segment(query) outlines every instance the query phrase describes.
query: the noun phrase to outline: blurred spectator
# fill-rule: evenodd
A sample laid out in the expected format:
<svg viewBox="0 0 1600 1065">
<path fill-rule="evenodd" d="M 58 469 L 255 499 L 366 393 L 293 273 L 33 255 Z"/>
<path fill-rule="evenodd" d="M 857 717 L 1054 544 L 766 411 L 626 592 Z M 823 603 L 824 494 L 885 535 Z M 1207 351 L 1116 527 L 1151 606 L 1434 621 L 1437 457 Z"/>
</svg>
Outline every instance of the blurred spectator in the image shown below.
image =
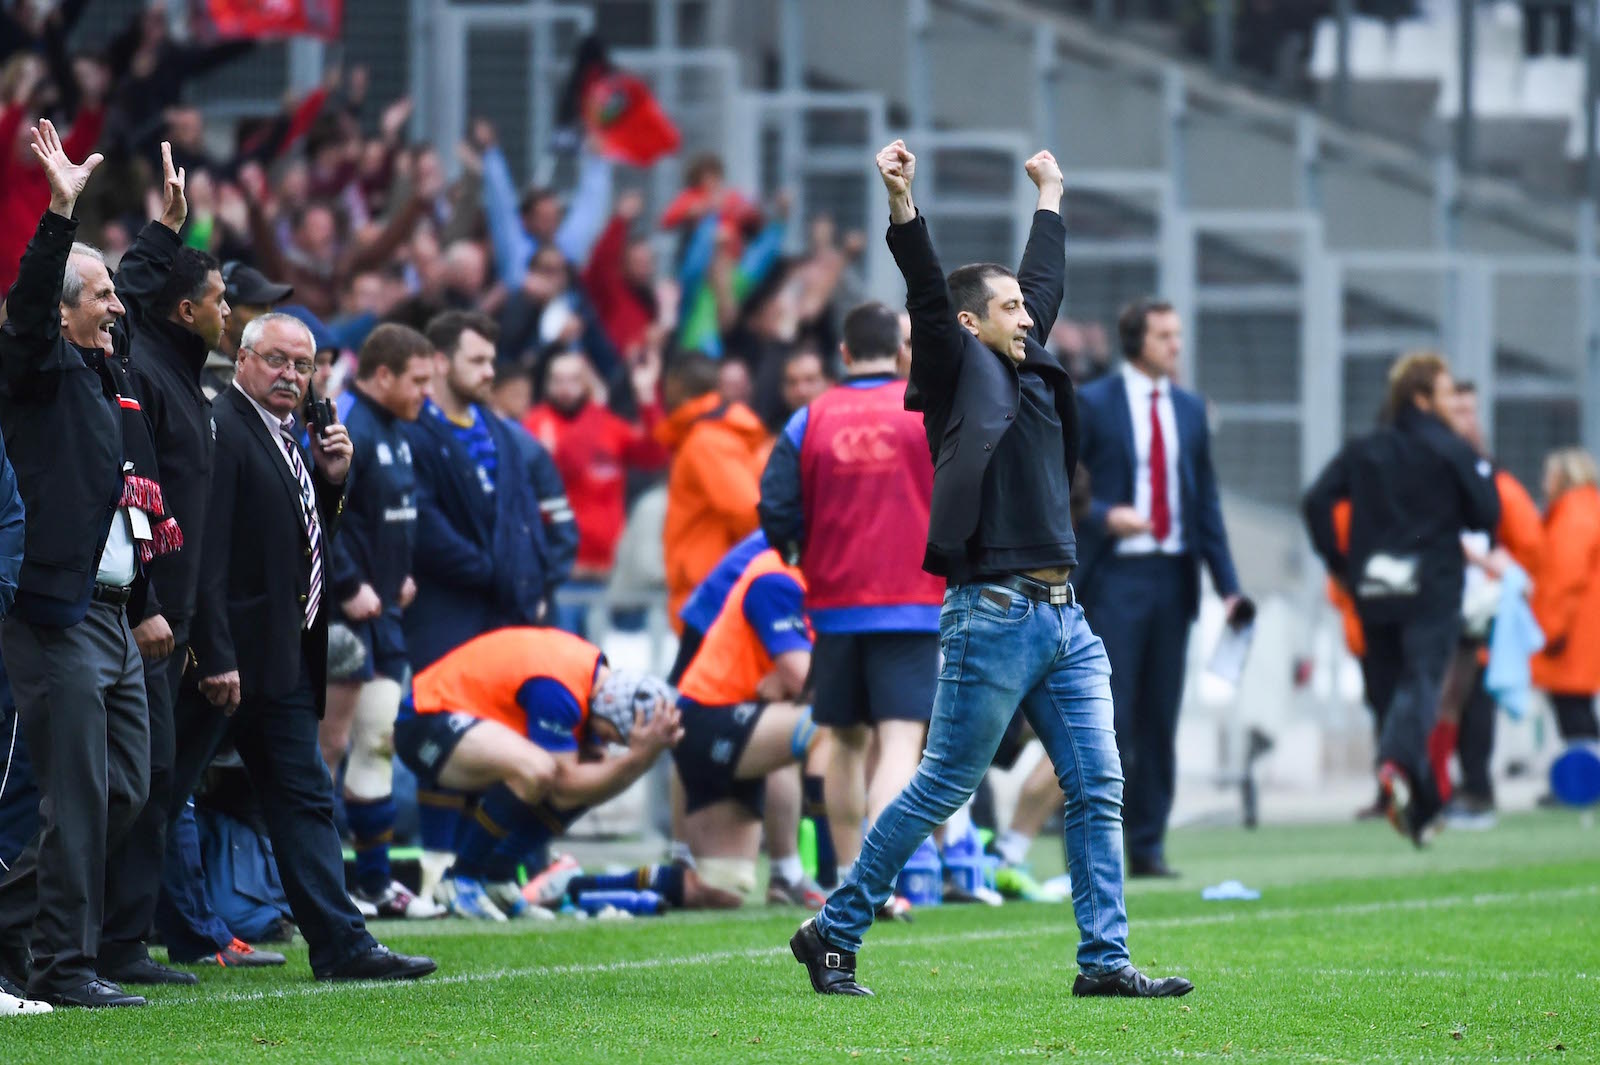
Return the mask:
<svg viewBox="0 0 1600 1065">
<path fill-rule="evenodd" d="M 790 354 L 784 361 L 782 369 L 782 390 L 781 395 L 786 419 L 826 391 L 833 383 L 833 375 L 828 369 L 821 354 L 817 350 L 808 347 L 800 349 Z"/>
<path fill-rule="evenodd" d="M 168 109 L 181 104 L 184 83 L 255 50 L 255 42 L 247 40 L 226 42 L 208 46 L 175 41 L 171 38 L 166 3 L 156 2 L 134 16 L 126 28 L 108 44 L 107 58 L 117 90 L 111 129 L 112 147 L 122 154 L 137 157 L 153 156 L 163 133 Z"/>
<path fill-rule="evenodd" d="M 515 364 L 501 363 L 496 368 L 490 404 L 495 413 L 506 420 L 522 424 L 533 407 L 533 391 L 531 373 Z M 540 440 L 547 450 L 552 450 L 548 442 Z"/>
<path fill-rule="evenodd" d="M 1097 322 L 1079 322 L 1063 317 L 1058 320 L 1049 337 L 1048 347 L 1062 362 L 1076 385 L 1082 387 L 1110 372 L 1111 352 L 1105 328 Z"/>
<path fill-rule="evenodd" d="M 649 434 L 663 416 L 653 397 L 660 364 L 648 359 L 633 373 L 635 392 L 649 400 L 642 404 L 643 421 L 630 423 L 598 402 L 592 369 L 580 354 L 566 351 L 546 363 L 542 402 L 528 413 L 522 425 L 550 452 L 560 473 L 577 522 L 579 537 L 573 580 L 597 582 L 609 575 L 626 515 L 626 472 L 630 469 L 656 470 L 665 466 L 669 455 Z"/>
<path fill-rule="evenodd" d="M 608 214 L 612 195 L 612 164 L 586 147 L 581 151 L 578 183 L 569 211 L 558 194 L 549 188 L 530 187 L 518 198 L 505 154 L 498 144 L 493 126 L 481 119 L 473 124 L 473 147 L 481 154 L 483 174 L 483 203 L 494 248 L 498 276 L 509 291 L 518 288 L 536 252 L 546 246 L 556 247 L 571 267 L 583 263 Z"/>
<path fill-rule="evenodd" d="M 502 361 L 513 361 L 525 366 L 535 366 L 546 353 L 576 347 L 584 353 L 607 388 L 626 387 L 625 370 L 593 306 L 573 281 L 572 273 L 558 248 L 551 245 L 540 248 L 532 257 L 521 283 L 509 294 L 500 317 L 501 335 L 498 352 Z M 630 412 L 634 408 L 625 401 L 622 409 Z"/>
<path fill-rule="evenodd" d="M 1543 490 L 1547 501 L 1543 560 L 1534 583 L 1533 609 L 1546 638 L 1545 649 L 1533 658 L 1533 684 L 1550 695 L 1561 737 L 1568 742 L 1580 739 L 1600 739 L 1600 727 L 1594 708 L 1594 696 L 1600 689 L 1600 544 L 1600 477 L 1594 459 L 1580 447 L 1554 451 L 1545 462 Z"/>
<path fill-rule="evenodd" d="M 658 317 L 659 309 L 655 291 L 656 266 L 654 252 L 648 239 L 632 233 L 632 228 L 642 213 L 644 204 L 642 194 L 628 191 L 619 198 L 613 218 L 596 243 L 588 265 L 583 272 L 583 283 L 589 298 L 597 309 L 609 339 L 630 361 L 637 357 L 639 347 L 646 342 L 648 330 Z"/>
<path fill-rule="evenodd" d="M 757 527 L 756 507 L 759 500 L 759 479 L 772 443 L 759 419 L 745 404 L 727 401 L 716 392 L 720 378 L 717 361 L 702 355 L 684 355 L 667 367 L 661 395 L 668 416 L 655 430 L 656 439 L 672 452 L 663 546 L 665 554 L 669 620 L 675 632 L 680 631 L 679 609 L 694 588 L 705 578 L 733 545 Z"/>
<path fill-rule="evenodd" d="M 0 66 L 0 293 L 7 291 L 16 279 L 21 257 L 48 203 L 50 194 L 47 180 L 29 150 L 29 128 L 35 124 L 51 91 L 49 82 L 50 68 L 42 58 L 29 53 L 19 53 Z M 62 138 L 62 148 L 71 159 L 88 156 L 100 138 L 105 122 L 104 99 L 108 86 L 102 77 L 92 76 L 80 85 L 69 131 Z"/>
</svg>

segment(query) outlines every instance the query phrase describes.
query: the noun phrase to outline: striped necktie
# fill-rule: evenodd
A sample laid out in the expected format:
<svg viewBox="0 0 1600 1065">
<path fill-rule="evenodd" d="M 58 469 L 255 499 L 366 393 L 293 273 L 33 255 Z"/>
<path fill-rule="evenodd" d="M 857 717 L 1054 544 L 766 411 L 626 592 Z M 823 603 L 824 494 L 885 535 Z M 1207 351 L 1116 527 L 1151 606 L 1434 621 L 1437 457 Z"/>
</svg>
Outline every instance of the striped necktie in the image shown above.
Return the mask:
<svg viewBox="0 0 1600 1065">
<path fill-rule="evenodd" d="M 323 580 L 322 537 L 316 508 L 314 486 L 301 456 L 300 447 L 291 430 L 285 426 L 280 429 L 291 469 L 300 486 L 300 498 L 303 522 L 308 539 L 310 562 L 310 575 L 308 592 L 305 604 L 305 628 L 309 630 L 317 615 L 321 597 Z"/>
</svg>

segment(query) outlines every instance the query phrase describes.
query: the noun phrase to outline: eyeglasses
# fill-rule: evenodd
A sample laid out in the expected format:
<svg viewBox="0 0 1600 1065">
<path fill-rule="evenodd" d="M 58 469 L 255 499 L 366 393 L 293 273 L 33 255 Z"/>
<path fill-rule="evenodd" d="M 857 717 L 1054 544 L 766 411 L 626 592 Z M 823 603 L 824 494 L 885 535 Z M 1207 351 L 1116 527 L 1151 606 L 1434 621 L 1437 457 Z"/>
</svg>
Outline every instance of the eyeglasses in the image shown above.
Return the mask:
<svg viewBox="0 0 1600 1065">
<path fill-rule="evenodd" d="M 278 371 L 291 364 L 291 360 L 287 356 L 277 353 L 263 353 L 253 348 L 244 348 L 263 362 L 271 369 Z M 315 362 L 311 360 L 293 360 L 292 364 L 296 373 L 301 376 L 309 376 L 316 370 Z"/>
</svg>

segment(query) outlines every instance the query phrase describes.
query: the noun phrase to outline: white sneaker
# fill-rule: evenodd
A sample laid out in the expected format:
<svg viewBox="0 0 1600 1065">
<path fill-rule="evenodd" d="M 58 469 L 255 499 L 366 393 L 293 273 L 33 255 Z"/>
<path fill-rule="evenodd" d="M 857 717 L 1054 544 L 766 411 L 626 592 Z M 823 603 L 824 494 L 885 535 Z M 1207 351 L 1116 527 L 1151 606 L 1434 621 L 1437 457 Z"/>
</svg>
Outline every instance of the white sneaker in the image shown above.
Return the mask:
<svg viewBox="0 0 1600 1065">
<path fill-rule="evenodd" d="M 358 888 L 352 896 L 364 916 L 375 916 L 381 918 L 430 919 L 444 916 L 449 910 L 431 899 L 415 895 L 402 883 L 393 880 L 381 893 L 369 894 Z"/>
<path fill-rule="evenodd" d="M 48 1014 L 53 1012 L 52 1006 L 45 1002 L 16 997 L 4 992 L 0 992 L 0 1017 Z"/>
</svg>

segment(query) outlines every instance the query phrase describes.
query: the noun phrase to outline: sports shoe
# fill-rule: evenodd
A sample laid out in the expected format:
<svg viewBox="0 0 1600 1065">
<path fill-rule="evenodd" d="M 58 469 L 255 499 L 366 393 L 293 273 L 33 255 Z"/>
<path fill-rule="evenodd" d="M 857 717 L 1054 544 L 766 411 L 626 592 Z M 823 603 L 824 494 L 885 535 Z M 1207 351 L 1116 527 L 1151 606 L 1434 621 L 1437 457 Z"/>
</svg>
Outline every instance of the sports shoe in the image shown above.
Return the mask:
<svg viewBox="0 0 1600 1065">
<path fill-rule="evenodd" d="M 1494 828 L 1497 822 L 1494 804 L 1489 801 L 1458 794 L 1445 808 L 1442 815 L 1444 823 L 1452 829 L 1472 831 L 1485 831 Z"/>
<path fill-rule="evenodd" d="M 911 902 L 902 896 L 892 895 L 877 911 L 875 919 L 881 921 L 902 921 L 906 923 L 913 923 L 913 906 Z"/>
<path fill-rule="evenodd" d="M 582 873 L 582 866 L 571 854 L 559 854 L 543 870 L 533 877 L 521 889 L 522 898 L 529 903 L 540 907 L 549 908 L 557 905 L 566 894 L 571 880 Z"/>
<path fill-rule="evenodd" d="M 197 964 L 214 965 L 225 968 L 239 968 L 283 966 L 287 959 L 280 953 L 256 949 L 236 937 L 226 948 L 199 960 Z"/>
<path fill-rule="evenodd" d="M 53 1007 L 45 1002 L 29 999 L 23 989 L 0 975 L 0 1017 L 33 1015 L 53 1012 Z"/>
<path fill-rule="evenodd" d="M 358 888 L 352 895 L 365 916 L 381 918 L 430 919 L 445 915 L 449 911 L 431 899 L 422 898 L 398 881 L 392 881 L 384 890 L 376 894 L 366 892 Z M 369 915 L 365 908 L 370 908 L 373 912 Z"/>
<path fill-rule="evenodd" d="M 808 876 L 792 882 L 774 876 L 769 882 L 766 899 L 768 905 L 784 905 L 801 906 L 812 911 L 820 910 L 826 902 L 827 894 Z"/>
<path fill-rule="evenodd" d="M 1061 897 L 1050 894 L 1021 866 L 1003 865 L 995 872 L 995 885 L 1001 895 L 1008 898 L 1034 902 L 1059 902 Z"/>
<path fill-rule="evenodd" d="M 550 919 L 554 917 L 553 911 L 527 901 L 520 886 L 513 881 L 485 882 L 484 888 L 490 900 L 510 919 L 530 918 L 539 919 Z"/>
<path fill-rule="evenodd" d="M 440 882 L 435 891 L 435 900 L 448 908 L 449 912 L 457 916 L 472 919 L 505 922 L 507 918 L 490 897 L 484 884 L 476 879 L 447 874 Z"/>
<path fill-rule="evenodd" d="M 1411 783 L 1404 770 L 1392 761 L 1385 761 L 1379 769 L 1379 785 L 1385 799 L 1385 814 L 1392 827 L 1402 836 L 1420 847 L 1425 843 L 1421 827 L 1413 822 L 1415 811 Z"/>
</svg>

